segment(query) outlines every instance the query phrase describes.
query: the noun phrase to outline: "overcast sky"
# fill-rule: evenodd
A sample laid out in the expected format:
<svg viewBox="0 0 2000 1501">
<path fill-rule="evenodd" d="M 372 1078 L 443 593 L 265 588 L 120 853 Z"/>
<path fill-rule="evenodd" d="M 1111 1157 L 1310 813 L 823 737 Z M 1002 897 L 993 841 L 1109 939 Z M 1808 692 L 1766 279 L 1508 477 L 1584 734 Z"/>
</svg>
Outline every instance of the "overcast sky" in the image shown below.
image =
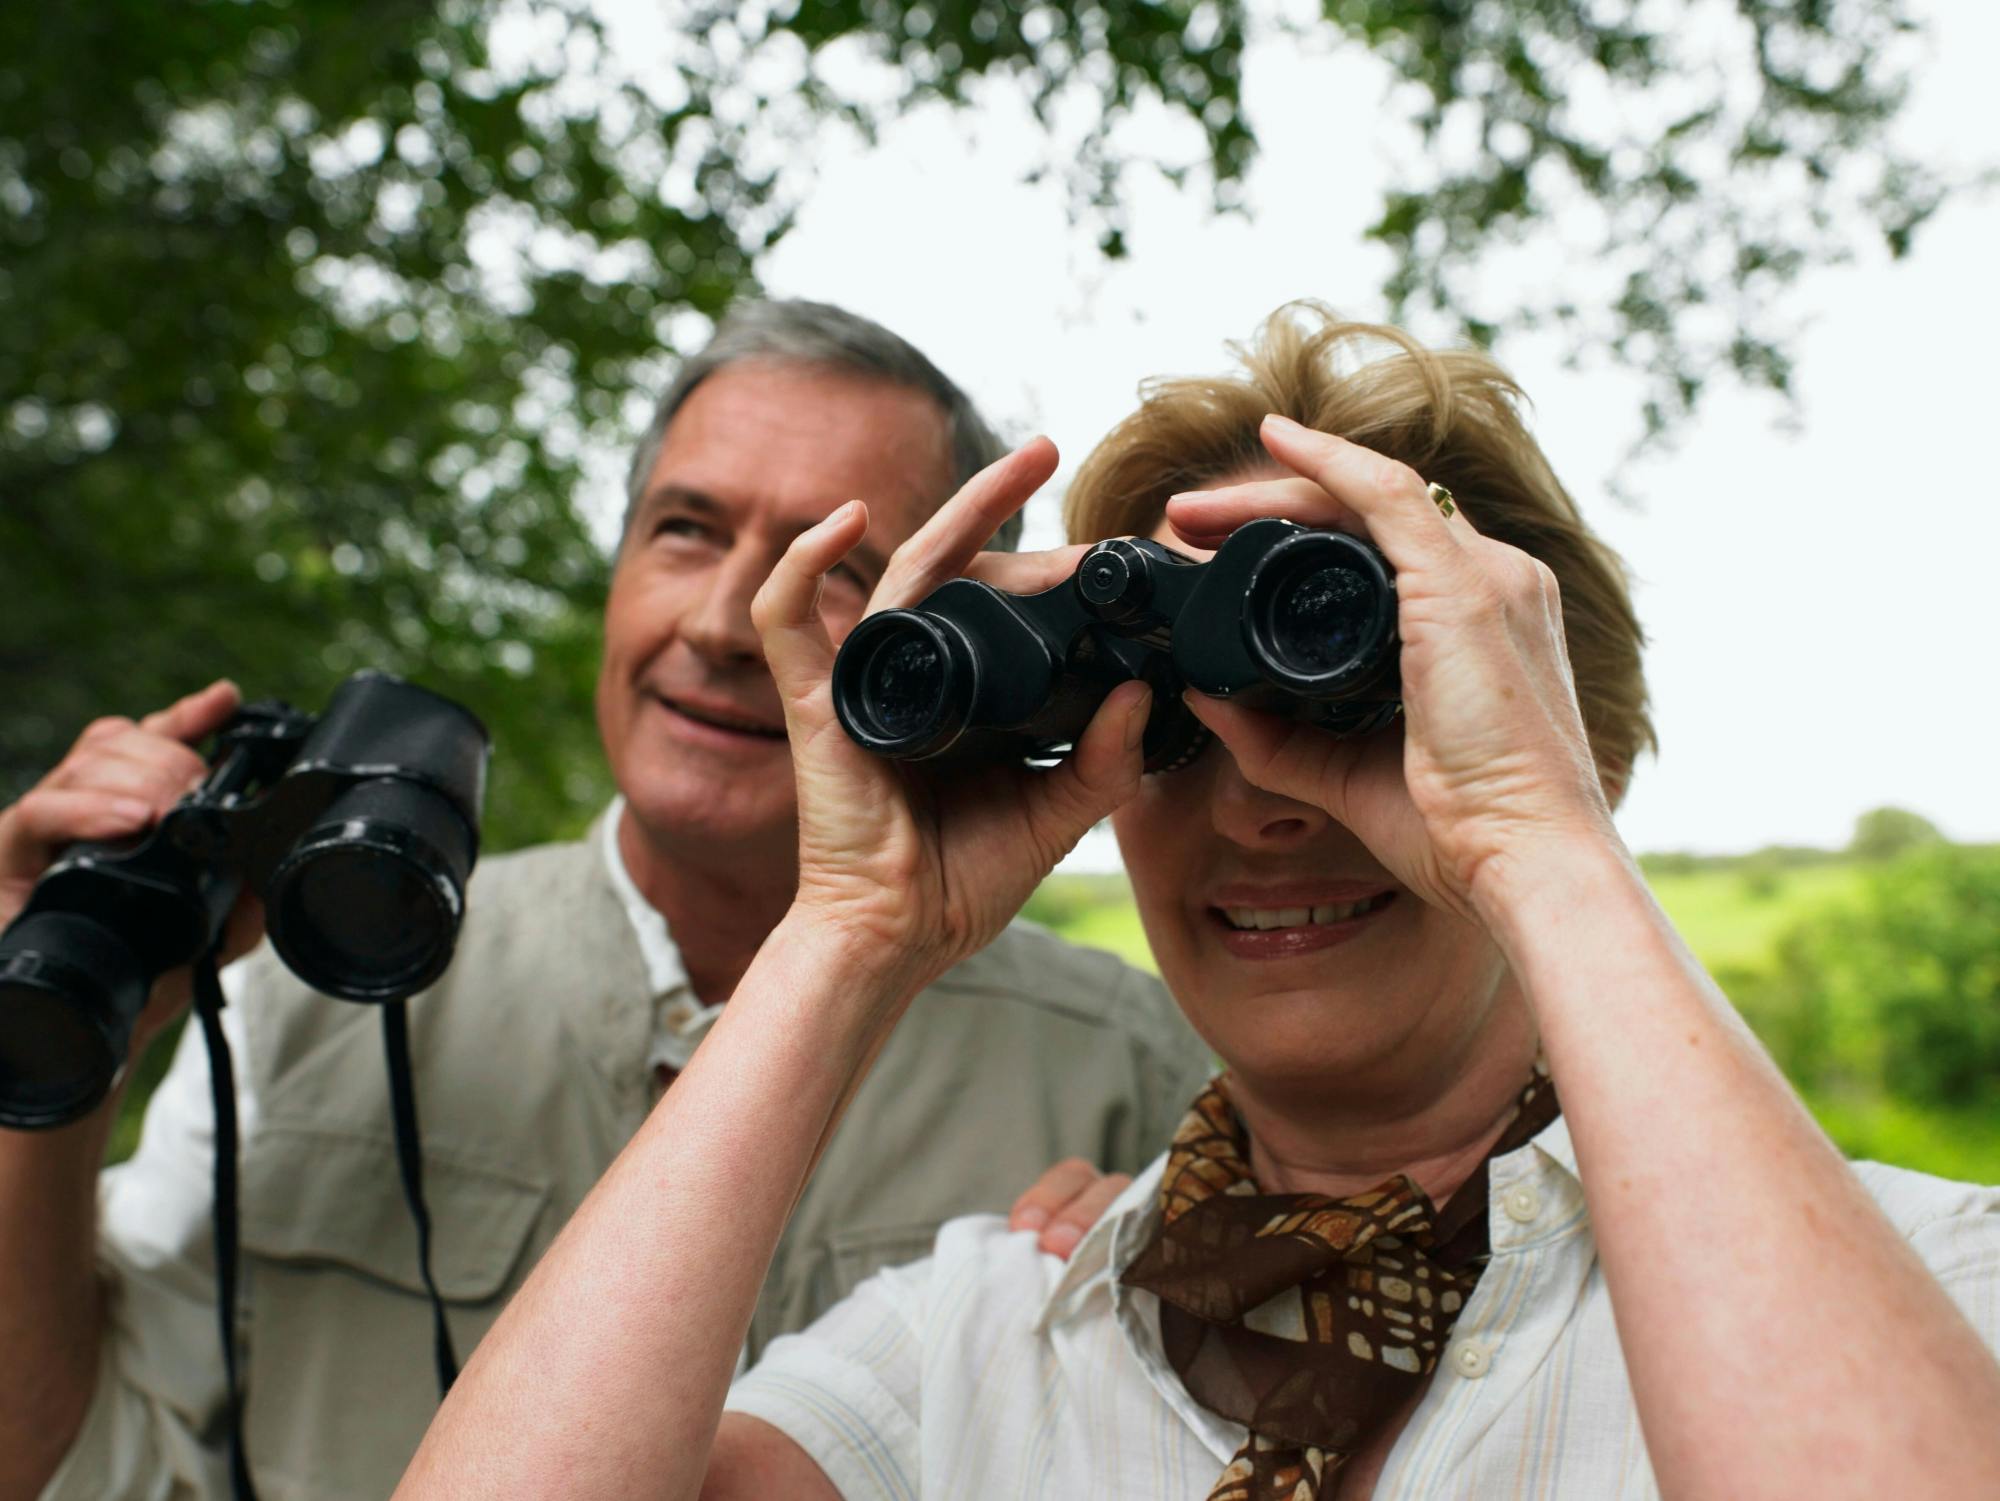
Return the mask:
<svg viewBox="0 0 2000 1501">
<path fill-rule="evenodd" d="M 1912 258 L 1895 265 L 1857 229 L 1857 263 L 1810 279 L 1797 306 L 1813 320 L 1798 354 L 1802 425 L 1785 431 L 1776 404 L 1720 387 L 1675 454 L 1627 477 L 1645 498 L 1637 511 L 1605 496 L 1605 480 L 1634 429 L 1635 388 L 1613 377 L 1564 372 L 1544 350 L 1501 349 L 1535 401 L 1538 437 L 1593 522 L 1634 570 L 1662 751 L 1639 771 L 1619 822 L 1635 849 L 1743 850 L 1774 842 L 1840 845 L 1860 812 L 1883 803 L 1914 808 L 1960 839 L 2000 839 L 1993 620 L 2000 589 L 2000 511 L 1993 432 L 1994 352 L 2000 348 L 2000 200 L 1991 194 L 1954 203 L 1922 231 Z M 820 176 L 796 228 L 761 268 L 773 293 L 827 298 L 879 319 L 920 344 L 1015 437 L 1046 431 L 1065 453 L 1064 472 L 1030 510 L 1029 542 L 1055 542 L 1060 487 L 1078 459 L 1126 411 L 1144 375 L 1223 369 L 1225 340 L 1244 337 L 1280 301 L 1313 296 L 1360 316 L 1378 316 L 1383 257 L 1360 241 L 1385 172 L 1375 119 L 1384 77 L 1367 55 L 1279 40 L 1252 48 L 1244 91 L 1263 150 L 1249 184 L 1250 218 L 1214 218 L 1204 195 L 1137 177 L 1128 260 L 1109 264 L 1066 219 L 1057 186 L 1020 181 L 1039 149 L 1025 113 L 1007 91 L 987 90 L 975 112 L 926 111 L 888 130 L 874 149 L 832 131 L 815 144 Z M 2000 54 L 2000 6 L 1966 1 L 1927 7 L 1935 38 L 1902 138 L 1951 161 L 1999 157 L 1990 61 Z M 1072 858 L 1088 869 L 1116 860 L 1106 838 Z"/>
</svg>

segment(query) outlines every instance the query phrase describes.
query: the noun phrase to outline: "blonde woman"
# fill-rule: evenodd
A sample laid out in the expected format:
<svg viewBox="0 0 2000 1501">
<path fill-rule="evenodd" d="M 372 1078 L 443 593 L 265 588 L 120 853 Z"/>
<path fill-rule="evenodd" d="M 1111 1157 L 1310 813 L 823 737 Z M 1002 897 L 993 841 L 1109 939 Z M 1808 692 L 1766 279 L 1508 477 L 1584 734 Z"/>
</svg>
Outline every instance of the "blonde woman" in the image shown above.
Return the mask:
<svg viewBox="0 0 2000 1501">
<path fill-rule="evenodd" d="M 1841 1159 L 1670 928 L 1613 831 L 1609 809 L 1650 739 L 1635 623 L 1617 563 L 1589 534 L 1521 422 L 1515 388 L 1492 362 L 1294 306 L 1273 316 L 1232 377 L 1158 384 L 1082 470 L 1069 498 L 1073 540 L 1140 532 L 1194 552 L 1265 514 L 1367 533 L 1398 569 L 1404 721 L 1356 742 L 1191 697 L 1217 741 L 1189 768 L 1142 780 L 1137 759 L 1147 691 L 1117 689 L 1061 769 L 929 776 L 860 755 L 832 719 L 816 583 L 867 528 L 858 504 L 801 537 L 759 599 L 759 630 L 785 699 L 801 789 L 800 894 L 705 1045 L 469 1365 L 398 1494 L 1215 1497 L 1982 1497 L 2000 1494 L 2000 1193 Z M 881 1274 L 731 1387 L 731 1369 L 770 1249 L 828 1131 L 910 994 L 993 935 L 1074 839 L 1112 809 L 1150 942 L 1185 1013 L 1226 1065 L 1168 1149 L 1062 1264 L 992 1218 L 953 1222 L 927 1262 Z M 907 604 L 975 563 L 975 548 L 1054 468 L 1040 441 L 984 472 L 898 555 L 873 605 Z M 1075 548 L 1039 564 L 1048 581 L 1072 566 Z"/>
</svg>

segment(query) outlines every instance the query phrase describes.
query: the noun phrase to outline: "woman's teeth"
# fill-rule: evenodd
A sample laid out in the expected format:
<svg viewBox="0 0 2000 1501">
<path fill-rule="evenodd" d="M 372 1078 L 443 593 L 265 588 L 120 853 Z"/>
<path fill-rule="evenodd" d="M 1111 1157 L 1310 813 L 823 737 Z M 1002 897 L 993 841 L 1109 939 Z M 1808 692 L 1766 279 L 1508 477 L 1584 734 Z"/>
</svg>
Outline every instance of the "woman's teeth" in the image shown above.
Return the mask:
<svg viewBox="0 0 2000 1501">
<path fill-rule="evenodd" d="M 1230 926 L 1239 930 L 1267 930 L 1338 923 L 1380 909 L 1394 894 L 1385 892 L 1357 902 L 1320 905 L 1309 907 L 1267 908 L 1228 907 L 1221 909 Z"/>
</svg>

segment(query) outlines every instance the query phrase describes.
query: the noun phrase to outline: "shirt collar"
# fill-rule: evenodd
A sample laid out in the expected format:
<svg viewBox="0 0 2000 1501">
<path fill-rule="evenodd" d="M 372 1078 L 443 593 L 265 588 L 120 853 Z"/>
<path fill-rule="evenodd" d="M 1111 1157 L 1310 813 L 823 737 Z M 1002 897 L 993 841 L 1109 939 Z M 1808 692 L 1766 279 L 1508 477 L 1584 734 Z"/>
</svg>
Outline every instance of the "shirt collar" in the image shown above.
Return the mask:
<svg viewBox="0 0 2000 1501">
<path fill-rule="evenodd" d="M 686 972 L 663 915 L 650 905 L 641 894 L 626 865 L 617 835 L 625 810 L 625 800 L 621 795 L 614 797 L 597 824 L 596 834 L 610 883 L 633 930 L 639 948 L 652 996 L 657 1000 L 687 986 Z"/>
<path fill-rule="evenodd" d="M 1511 1167 L 1525 1165 L 1524 1153 L 1538 1152 L 1561 1170 L 1580 1191 L 1581 1186 L 1574 1146 L 1567 1125 L 1566 1117 L 1559 1114 L 1551 1123 L 1521 1148 L 1495 1161 L 1496 1175 L 1503 1163 Z"/>
<path fill-rule="evenodd" d="M 1093 1293 L 1108 1289 L 1153 1233 L 1159 1218 L 1159 1195 L 1168 1155 L 1163 1152 L 1118 1196 L 1080 1240 L 1037 1314 L 1035 1329 L 1043 1331 L 1083 1311 Z"/>
</svg>

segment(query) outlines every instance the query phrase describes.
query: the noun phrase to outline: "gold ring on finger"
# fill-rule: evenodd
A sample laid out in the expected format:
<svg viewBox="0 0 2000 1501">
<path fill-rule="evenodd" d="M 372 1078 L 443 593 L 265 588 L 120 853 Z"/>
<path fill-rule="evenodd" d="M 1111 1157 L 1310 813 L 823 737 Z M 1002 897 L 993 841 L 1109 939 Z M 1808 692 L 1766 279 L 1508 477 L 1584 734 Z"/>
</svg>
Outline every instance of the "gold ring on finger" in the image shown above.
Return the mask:
<svg viewBox="0 0 2000 1501">
<path fill-rule="evenodd" d="M 1427 485 L 1427 492 L 1442 516 L 1448 519 L 1456 513 L 1458 508 L 1451 491 L 1443 485 L 1434 482 Z"/>
</svg>

